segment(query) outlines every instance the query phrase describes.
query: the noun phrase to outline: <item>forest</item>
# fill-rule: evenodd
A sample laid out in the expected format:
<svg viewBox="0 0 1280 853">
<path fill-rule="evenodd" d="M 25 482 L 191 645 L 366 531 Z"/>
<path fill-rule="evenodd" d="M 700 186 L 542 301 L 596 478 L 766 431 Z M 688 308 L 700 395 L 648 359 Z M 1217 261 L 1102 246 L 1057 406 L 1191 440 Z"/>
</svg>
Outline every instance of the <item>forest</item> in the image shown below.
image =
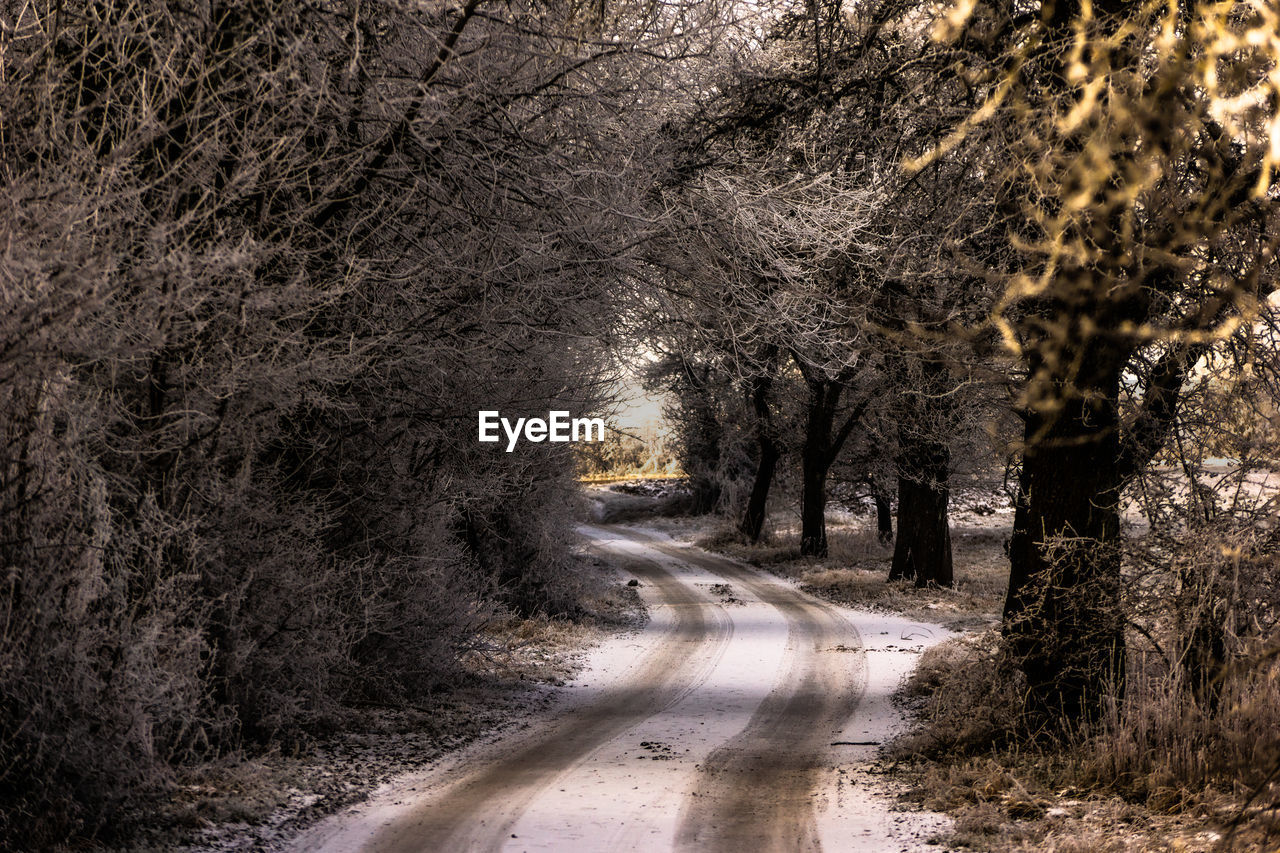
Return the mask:
<svg viewBox="0 0 1280 853">
<path fill-rule="evenodd" d="M 954 485 L 992 481 L 1011 504 L 1000 626 L 990 648 L 935 688 L 934 715 L 1008 714 L 992 732 L 932 748 L 956 761 L 1005 749 L 1055 756 L 1108 740 L 1096 785 L 1226 792 L 1238 817 L 1280 827 L 1280 529 L 1276 525 L 1280 447 L 1280 6 L 1273 0 L 1169 3 L 1071 0 L 610 0 L 0 0 L 0 848 L 22 850 L 127 839 L 131 820 L 188 769 L 227 755 L 296 748 L 358 725 L 368 707 L 427 707 L 463 680 L 463 662 L 497 616 L 579 618 L 583 612 L 582 475 L 642 467 L 644 452 L 621 430 L 602 444 L 477 442 L 477 413 L 609 419 L 629 380 L 662 395 L 686 513 L 723 519 L 740 548 L 781 543 L 807 560 L 831 559 L 828 518 L 840 502 L 865 503 L 892 553 L 884 583 L 947 591 L 966 582 L 948 518 Z"/>
</svg>

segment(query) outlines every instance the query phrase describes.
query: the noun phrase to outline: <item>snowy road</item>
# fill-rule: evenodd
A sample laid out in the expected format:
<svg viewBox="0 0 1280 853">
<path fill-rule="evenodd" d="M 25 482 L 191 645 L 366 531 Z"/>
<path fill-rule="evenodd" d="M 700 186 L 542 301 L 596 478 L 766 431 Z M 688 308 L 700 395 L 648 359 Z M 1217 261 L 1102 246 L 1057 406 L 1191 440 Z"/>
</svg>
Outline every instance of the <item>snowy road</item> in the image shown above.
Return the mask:
<svg viewBox="0 0 1280 853">
<path fill-rule="evenodd" d="M 641 632 L 603 644 L 552 716 L 492 743 L 464 751 L 438 766 L 387 785 L 368 802 L 324 821 L 298 839 L 295 849 L 310 851 L 666 851 L 864 851 L 933 850 L 922 841 L 945 824 L 940 816 L 897 813 L 866 766 L 879 742 L 891 735 L 898 717 L 888 697 L 924 646 L 945 638 L 945 628 L 848 610 L 806 596 L 784 581 L 637 527 L 583 527 L 594 546 L 637 579 L 651 619 Z"/>
</svg>

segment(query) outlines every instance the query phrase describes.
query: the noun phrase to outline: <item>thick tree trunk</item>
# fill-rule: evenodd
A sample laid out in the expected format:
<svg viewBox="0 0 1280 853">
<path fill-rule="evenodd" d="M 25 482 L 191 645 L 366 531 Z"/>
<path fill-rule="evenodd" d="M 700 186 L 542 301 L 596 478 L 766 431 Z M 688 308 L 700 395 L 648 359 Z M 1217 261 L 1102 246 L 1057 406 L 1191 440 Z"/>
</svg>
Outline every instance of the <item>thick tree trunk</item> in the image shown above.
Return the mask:
<svg viewBox="0 0 1280 853">
<path fill-rule="evenodd" d="M 693 515 L 709 514 L 717 508 L 721 495 L 720 463 L 722 426 L 719 420 L 717 403 L 711 387 L 710 369 L 705 365 L 697 366 L 685 363 L 683 377 L 687 385 L 686 408 L 691 410 L 693 422 L 691 429 L 685 434 L 685 453 L 684 466 L 690 477 L 691 499 L 688 512 Z"/>
<path fill-rule="evenodd" d="M 949 453 L 945 445 L 931 444 L 926 447 L 913 448 L 908 456 L 901 461 L 903 468 L 899 479 L 898 533 L 889 580 L 913 579 L 918 587 L 931 586 L 953 586 L 953 565 L 948 513 L 949 503 Z"/>
<path fill-rule="evenodd" d="M 1047 723 L 1095 720 L 1106 695 L 1122 693 L 1125 661 L 1124 620 L 1120 605 L 1119 499 L 1121 486 L 1117 375 L 1096 384 L 1091 393 L 1069 389 L 1057 415 L 1029 412 L 1025 426 L 1026 443 L 1010 547 L 1011 576 L 1004 612 L 1005 646 L 1027 678 L 1027 712 Z"/>
</svg>

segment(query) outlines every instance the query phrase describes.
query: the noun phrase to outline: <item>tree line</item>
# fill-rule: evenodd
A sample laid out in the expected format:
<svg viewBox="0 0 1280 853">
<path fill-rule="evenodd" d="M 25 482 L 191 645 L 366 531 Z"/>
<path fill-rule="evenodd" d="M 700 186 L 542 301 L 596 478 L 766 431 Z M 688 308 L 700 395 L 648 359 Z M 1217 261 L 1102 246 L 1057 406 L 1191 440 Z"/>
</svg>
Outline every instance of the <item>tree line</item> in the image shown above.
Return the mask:
<svg viewBox="0 0 1280 853">
<path fill-rule="evenodd" d="M 455 680 L 461 658 L 492 611 L 572 613 L 578 605 L 570 519 L 576 492 L 573 460 L 563 443 L 506 453 L 475 441 L 478 410 L 598 412 L 614 371 L 600 352 L 617 317 L 607 293 L 636 262 L 646 214 L 632 191 L 647 153 L 645 79 L 698 48 L 671 31 L 694 26 L 698 10 L 627 9 L 605 22 L 589 8 L 283 0 L 183 3 L 130 1 L 0 5 L 0 277 L 0 564 L 0 846 L 30 847 L 119 829 L 124 808 L 172 783 L 172 768 L 248 744 L 292 741 L 342 725 L 354 706 L 422 701 Z"/>
<path fill-rule="evenodd" d="M 875 502 L 881 536 L 891 537 L 890 500 L 895 490 L 898 528 L 889 578 L 948 586 L 954 582 L 948 519 L 949 484 L 956 472 L 1003 468 L 1014 508 L 1002 665 L 1022 692 L 1027 729 L 1054 734 L 1093 722 L 1125 694 L 1127 636 L 1137 630 L 1134 586 L 1175 576 L 1182 626 L 1169 655 L 1187 683 L 1211 695 L 1247 642 L 1274 642 L 1275 584 L 1266 579 L 1273 505 L 1268 487 L 1242 495 L 1242 478 L 1275 459 L 1276 120 L 1274 6 L 1269 4 L 1188 5 L 965 2 L 943 11 L 908 2 L 814 3 L 781 9 L 755 51 L 667 129 L 678 152 L 662 199 L 680 215 L 647 286 L 652 309 L 643 337 L 658 354 L 651 380 L 673 393 L 687 470 L 704 503 L 737 515 L 742 536 L 759 540 L 771 484 L 784 460 L 798 468 L 801 555 L 826 556 L 825 507 L 832 470 Z M 1228 455 L 1235 490 L 1204 486 L 1203 460 Z M 1125 537 L 1121 513 L 1137 503 L 1153 526 L 1143 537 Z M 1177 538 L 1196 543 L 1194 559 L 1178 555 Z"/>
</svg>

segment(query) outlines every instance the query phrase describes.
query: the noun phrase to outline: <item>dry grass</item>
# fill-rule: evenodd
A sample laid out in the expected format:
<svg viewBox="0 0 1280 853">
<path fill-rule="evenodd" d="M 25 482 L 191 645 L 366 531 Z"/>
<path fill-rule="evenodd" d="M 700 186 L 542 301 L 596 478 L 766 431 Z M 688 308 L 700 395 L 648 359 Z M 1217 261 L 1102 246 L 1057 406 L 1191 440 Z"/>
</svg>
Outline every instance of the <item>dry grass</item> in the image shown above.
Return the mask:
<svg viewBox="0 0 1280 853">
<path fill-rule="evenodd" d="M 510 614 L 491 621 L 483 629 L 475 647 L 463 657 L 463 663 L 469 673 L 479 676 L 558 685 L 562 685 L 573 676 L 580 667 L 585 651 L 607 632 L 636 625 L 642 617 L 643 607 L 635 590 L 618 582 L 597 591 L 583 600 L 583 614 L 574 619 L 541 615 L 525 618 Z"/>
<path fill-rule="evenodd" d="M 730 523 L 722 521 L 700 527 L 669 525 L 671 532 L 694 540 L 700 546 L 797 580 L 805 590 L 820 597 L 854 608 L 900 613 L 918 620 L 939 623 L 958 631 L 976 630 L 997 624 L 1008 577 L 1008 564 L 1002 547 L 1012 518 L 1008 515 L 980 515 L 961 512 L 953 515 L 952 531 L 956 586 L 952 589 L 918 589 L 910 582 L 887 582 L 893 550 L 877 540 L 873 517 L 834 512 L 828 519 L 829 555 L 821 560 L 799 556 L 799 529 L 791 514 L 776 513 L 771 519 L 768 541 L 757 545 L 745 543 Z"/>
<path fill-rule="evenodd" d="M 1201 708 L 1150 656 L 1134 656 L 1126 703 L 1113 707 L 1097 728 L 1050 743 L 1035 743 L 1018 736 L 1019 695 L 1016 681 L 1000 672 L 996 632 L 950 641 L 927 651 L 904 693 L 922 705 L 923 726 L 895 744 L 895 758 L 913 763 L 913 798 L 927 808 L 949 812 L 957 819 L 951 845 L 985 850 L 1142 851 L 1280 850 L 1280 788 L 1266 778 L 1280 757 L 1280 675 L 1275 661 L 1259 654 L 1239 662 L 1223 683 L 1221 703 L 1213 713 Z"/>
<path fill-rule="evenodd" d="M 998 665 L 999 632 L 993 629 L 975 635 L 958 638 L 927 649 L 902 690 L 904 697 L 921 705 L 927 724 L 896 742 L 897 755 L 939 757 L 959 754 L 966 755 L 1006 745 L 1017 732 L 1020 685 L 1011 673 L 1002 672 Z"/>
</svg>

